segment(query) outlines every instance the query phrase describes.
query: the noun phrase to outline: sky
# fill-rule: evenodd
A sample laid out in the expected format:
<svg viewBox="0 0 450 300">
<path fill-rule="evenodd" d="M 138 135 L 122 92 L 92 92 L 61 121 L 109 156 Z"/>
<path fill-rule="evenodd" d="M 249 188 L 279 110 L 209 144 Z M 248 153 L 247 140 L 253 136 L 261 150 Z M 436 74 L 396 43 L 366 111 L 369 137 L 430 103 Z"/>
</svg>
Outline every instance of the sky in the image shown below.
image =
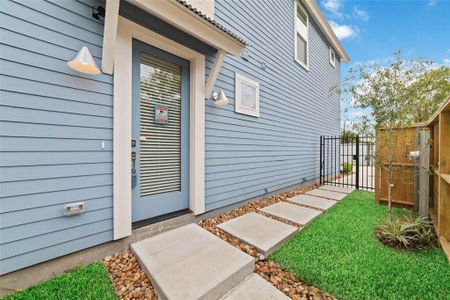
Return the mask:
<svg viewBox="0 0 450 300">
<path fill-rule="evenodd" d="M 356 63 L 367 63 L 376 62 L 381 64 L 391 57 L 395 51 L 402 49 L 405 59 L 411 59 L 422 57 L 433 60 L 438 64 L 445 64 L 450 66 L 450 0 L 396 1 L 317 0 L 322 9 L 351 59 L 350 64 L 341 63 L 341 78 L 345 78 L 348 68 Z M 350 108 L 346 114 L 344 108 L 348 108 L 348 105 L 343 104 L 341 120 L 354 120 L 357 116 L 368 112 Z"/>
</svg>

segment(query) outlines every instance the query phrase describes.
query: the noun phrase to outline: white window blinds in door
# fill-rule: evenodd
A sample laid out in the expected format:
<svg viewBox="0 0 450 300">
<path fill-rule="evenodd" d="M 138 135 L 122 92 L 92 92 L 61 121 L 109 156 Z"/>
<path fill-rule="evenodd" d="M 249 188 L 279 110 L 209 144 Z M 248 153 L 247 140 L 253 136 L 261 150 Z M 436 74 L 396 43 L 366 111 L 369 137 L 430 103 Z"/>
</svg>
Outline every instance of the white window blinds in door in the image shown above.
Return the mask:
<svg viewBox="0 0 450 300">
<path fill-rule="evenodd" d="M 176 191 L 181 191 L 181 70 L 179 66 L 149 55 L 141 54 L 140 89 L 140 191 L 141 197 Z M 168 110 L 168 124 L 155 123 L 155 106 L 165 106 Z"/>
</svg>

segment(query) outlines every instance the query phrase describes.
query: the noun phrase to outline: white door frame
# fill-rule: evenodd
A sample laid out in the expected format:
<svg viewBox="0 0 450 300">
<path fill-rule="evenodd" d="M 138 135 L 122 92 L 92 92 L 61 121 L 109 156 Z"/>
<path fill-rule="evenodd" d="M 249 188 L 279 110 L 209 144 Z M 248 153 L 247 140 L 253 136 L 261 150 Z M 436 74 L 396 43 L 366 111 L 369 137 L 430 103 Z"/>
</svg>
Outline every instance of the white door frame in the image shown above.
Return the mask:
<svg viewBox="0 0 450 300">
<path fill-rule="evenodd" d="M 189 208 L 196 215 L 205 212 L 205 200 L 204 189 L 205 185 L 204 164 L 205 130 L 205 56 L 193 50 L 133 22 L 125 18 L 119 16 L 116 41 L 116 47 L 114 56 L 113 137 L 113 220 L 114 227 L 113 232 L 114 240 L 131 235 L 132 227 L 132 200 L 131 171 L 132 107 L 132 39 L 138 40 L 190 61 L 190 134 L 189 165 Z"/>
</svg>

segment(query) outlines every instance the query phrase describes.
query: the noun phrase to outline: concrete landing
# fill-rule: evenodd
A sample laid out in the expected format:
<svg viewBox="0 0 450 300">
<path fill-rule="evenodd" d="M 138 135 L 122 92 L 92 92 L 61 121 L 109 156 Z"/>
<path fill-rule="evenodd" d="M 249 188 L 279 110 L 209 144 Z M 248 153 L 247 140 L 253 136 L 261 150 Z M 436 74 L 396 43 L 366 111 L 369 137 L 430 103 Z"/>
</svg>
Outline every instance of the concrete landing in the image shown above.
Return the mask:
<svg viewBox="0 0 450 300">
<path fill-rule="evenodd" d="M 297 231 L 297 228 L 275 220 L 268 218 L 253 212 L 228 221 L 218 225 L 217 226 L 226 232 L 243 241 L 255 247 L 260 253 L 266 257 L 275 251 L 286 241 L 295 235 Z"/>
<path fill-rule="evenodd" d="M 254 272 L 254 258 L 225 242 L 211 233 L 194 224 L 189 224 L 141 241 L 131 245 L 131 249 L 137 257 L 144 270 L 151 280 L 160 299 L 219 299 Z"/>
<path fill-rule="evenodd" d="M 310 195 L 302 194 L 286 199 L 290 202 L 293 202 L 299 204 L 306 205 L 312 207 L 321 209 L 326 210 L 338 202 L 331 200 L 330 200 L 320 197 Z"/>
<path fill-rule="evenodd" d="M 307 192 L 304 194 L 311 195 L 326 198 L 338 201 L 347 196 L 347 194 L 336 192 L 319 189 L 315 189 Z"/>
<path fill-rule="evenodd" d="M 266 207 L 259 210 L 270 214 L 290 221 L 300 225 L 306 225 L 319 215 L 322 213 L 317 210 L 312 209 L 285 202 L 282 201 Z"/>
<path fill-rule="evenodd" d="M 337 186 L 327 185 L 323 185 L 325 186 L 320 186 L 319 189 L 331 191 L 348 194 L 354 190 L 353 188 Z"/>
<path fill-rule="evenodd" d="M 268 299 L 275 300 L 287 300 L 291 299 L 273 286 L 258 274 L 251 274 L 242 284 L 238 286 L 234 289 L 228 294 L 223 297 L 222 300 L 264 300 Z"/>
</svg>

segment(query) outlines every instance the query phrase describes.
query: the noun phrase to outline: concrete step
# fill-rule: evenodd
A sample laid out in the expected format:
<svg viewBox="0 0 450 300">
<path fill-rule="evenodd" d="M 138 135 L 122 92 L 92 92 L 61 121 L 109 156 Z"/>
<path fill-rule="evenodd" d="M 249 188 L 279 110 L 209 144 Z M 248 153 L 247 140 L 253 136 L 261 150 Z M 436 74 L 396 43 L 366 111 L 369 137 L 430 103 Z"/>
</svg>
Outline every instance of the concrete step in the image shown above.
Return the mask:
<svg viewBox="0 0 450 300">
<path fill-rule="evenodd" d="M 321 214 L 321 211 L 300 206 L 286 202 L 281 201 L 272 205 L 259 209 L 262 211 L 270 214 L 290 221 L 303 226 L 307 225 L 310 222 L 319 215 Z"/>
<path fill-rule="evenodd" d="M 252 274 L 241 284 L 235 288 L 222 298 L 221 300 L 264 300 L 268 299 L 275 300 L 286 300 L 291 299 L 273 286 L 258 274 Z"/>
<path fill-rule="evenodd" d="M 315 208 L 326 210 L 332 206 L 337 203 L 336 201 L 327 199 L 320 197 L 304 194 L 302 194 L 286 199 L 290 202 L 309 206 Z"/>
<path fill-rule="evenodd" d="M 331 191 L 348 194 L 349 193 L 353 191 L 355 189 L 348 187 L 339 186 L 327 185 L 323 185 L 325 186 L 320 186 L 319 189 Z"/>
<path fill-rule="evenodd" d="M 239 239 L 255 247 L 264 257 L 268 256 L 284 244 L 288 240 L 296 234 L 297 228 L 275 220 L 266 217 L 253 212 L 217 225 L 221 229 Z"/>
<path fill-rule="evenodd" d="M 321 197 L 338 201 L 347 196 L 347 194 L 320 189 L 315 189 L 305 193 L 305 194 L 310 195 Z"/>
<path fill-rule="evenodd" d="M 219 299 L 254 272 L 254 258 L 225 242 L 211 233 L 194 224 L 189 224 L 141 241 L 131 245 L 131 249 L 137 257 L 143 269 L 151 280 L 160 299 L 188 300 L 193 299 Z"/>
</svg>

